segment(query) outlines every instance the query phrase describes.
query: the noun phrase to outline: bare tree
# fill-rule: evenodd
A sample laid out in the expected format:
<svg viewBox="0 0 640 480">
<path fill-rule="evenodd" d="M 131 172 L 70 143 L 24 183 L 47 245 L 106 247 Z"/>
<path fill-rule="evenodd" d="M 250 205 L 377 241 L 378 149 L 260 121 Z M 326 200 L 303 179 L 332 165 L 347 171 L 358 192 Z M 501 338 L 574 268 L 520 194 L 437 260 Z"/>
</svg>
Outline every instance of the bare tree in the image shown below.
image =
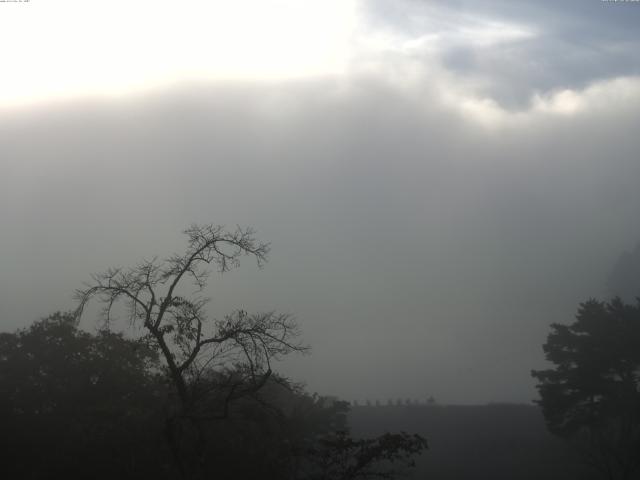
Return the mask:
<svg viewBox="0 0 640 480">
<path fill-rule="evenodd" d="M 270 245 L 256 241 L 253 229 L 226 230 L 220 225 L 193 225 L 184 232 L 188 238 L 186 251 L 161 260 L 155 257 L 128 269 L 114 268 L 92 276 L 92 281 L 76 292 L 78 303 L 76 317 L 79 321 L 85 305 L 94 297 L 103 304 L 105 327 L 109 327 L 114 306 L 124 301 L 129 322 L 142 328 L 143 334 L 139 340 L 158 349 L 165 363 L 168 376 L 178 398 L 178 408 L 167 421 L 167 436 L 175 456 L 180 457 L 176 438 L 177 424 L 188 420 L 198 433 L 193 448 L 200 457 L 204 451 L 204 432 L 202 421 L 228 417 L 230 404 L 239 398 L 256 393 L 272 375 L 272 361 L 289 353 L 306 351 L 307 347 L 298 342 L 299 330 L 292 316 L 272 312 L 255 314 L 238 311 L 217 320 L 209 318 L 205 308 L 209 299 L 200 295 L 206 286 L 212 265 L 221 273 L 237 267 L 242 256 L 254 257 L 260 268 L 265 264 Z M 180 458 L 176 458 L 181 470 L 185 472 Z"/>
</svg>

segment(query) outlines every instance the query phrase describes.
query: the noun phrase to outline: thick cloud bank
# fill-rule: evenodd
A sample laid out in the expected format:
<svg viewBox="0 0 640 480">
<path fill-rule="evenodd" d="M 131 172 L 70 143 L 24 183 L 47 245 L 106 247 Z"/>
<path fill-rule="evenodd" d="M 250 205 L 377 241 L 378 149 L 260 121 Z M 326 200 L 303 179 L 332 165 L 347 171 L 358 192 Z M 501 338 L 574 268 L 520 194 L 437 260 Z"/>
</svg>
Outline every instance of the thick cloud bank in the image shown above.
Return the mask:
<svg viewBox="0 0 640 480">
<path fill-rule="evenodd" d="M 528 401 L 536 395 L 528 372 L 543 365 L 542 345 L 551 322 L 571 322 L 578 302 L 606 293 L 606 280 L 618 256 L 640 240 L 639 144 L 640 81 L 631 62 L 638 53 L 625 48 L 627 17 L 604 21 L 589 40 L 618 50 L 612 58 L 584 46 L 596 60 L 580 60 L 579 32 L 595 23 L 593 14 L 574 15 L 565 3 L 544 32 L 540 7 L 529 6 L 525 16 L 502 2 L 488 2 L 483 15 L 461 14 L 464 1 L 436 10 L 425 34 L 424 3 L 405 1 L 398 7 L 380 6 L 368 12 L 370 34 L 344 75 L 293 82 L 187 83 L 160 92 L 115 100 L 86 100 L 0 111 L 0 139 L 3 173 L 0 177 L 0 315 L 5 329 L 13 329 L 57 309 L 72 308 L 71 295 L 92 272 L 181 249 L 180 230 L 194 222 L 252 225 L 273 248 L 269 263 L 262 272 L 249 263 L 222 278 L 213 277 L 211 314 L 219 315 L 237 308 L 294 312 L 314 353 L 281 366 L 292 377 L 307 380 L 311 389 L 359 400 L 434 396 L 443 402 Z M 586 68 L 606 56 L 612 65 Z"/>
</svg>

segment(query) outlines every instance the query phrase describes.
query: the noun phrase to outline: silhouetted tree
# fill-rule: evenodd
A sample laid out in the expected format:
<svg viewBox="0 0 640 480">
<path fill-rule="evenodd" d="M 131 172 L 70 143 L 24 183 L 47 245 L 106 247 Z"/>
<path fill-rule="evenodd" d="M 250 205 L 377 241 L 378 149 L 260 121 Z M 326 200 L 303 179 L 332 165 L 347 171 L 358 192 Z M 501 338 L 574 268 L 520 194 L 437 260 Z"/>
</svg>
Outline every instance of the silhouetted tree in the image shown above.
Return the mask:
<svg viewBox="0 0 640 480">
<path fill-rule="evenodd" d="M 175 409 L 167 418 L 167 438 L 183 476 L 198 477 L 203 475 L 207 436 L 204 422 L 228 417 L 230 405 L 239 399 L 259 391 L 272 375 L 272 361 L 286 354 L 305 351 L 306 347 L 297 342 L 298 327 L 289 315 L 270 313 L 250 314 L 240 310 L 219 320 L 210 319 L 205 310 L 208 300 L 198 294 L 206 287 L 209 275 L 208 265 L 216 265 L 220 274 L 238 266 L 242 256 L 253 256 L 261 267 L 266 260 L 269 246 L 256 240 L 251 229 L 224 230 L 220 225 L 193 225 L 184 232 L 188 238 L 186 252 L 175 254 L 161 261 L 156 257 L 127 269 L 111 269 L 93 276 L 91 282 L 77 292 L 79 318 L 87 302 L 96 296 L 104 305 L 104 327 L 110 326 L 112 307 L 122 300 L 127 307 L 128 321 L 145 332 L 138 341 L 158 350 L 177 398 Z M 216 376 L 208 378 L 202 374 L 214 365 Z M 212 411 L 212 405 L 218 406 L 218 411 Z"/>
<path fill-rule="evenodd" d="M 265 479 L 358 478 L 371 477 L 375 465 L 381 468 L 388 463 L 409 464 L 411 458 L 427 447 L 422 437 L 390 434 L 371 440 L 353 440 L 348 436 L 344 419 L 347 404 L 334 398 L 309 396 L 272 371 L 272 361 L 289 353 L 306 351 L 307 347 L 298 342 L 298 327 L 290 316 L 272 313 L 250 314 L 240 310 L 220 320 L 210 319 L 205 310 L 208 300 L 199 294 L 207 286 L 208 268 L 213 263 L 221 273 L 238 266 L 241 256 L 253 256 L 261 267 L 269 250 L 268 245 L 256 241 L 252 230 L 239 228 L 232 233 L 214 225 L 194 225 L 185 231 L 188 238 L 186 251 L 161 261 L 154 257 L 128 269 L 112 269 L 92 277 L 92 282 L 77 292 L 78 306 L 75 317 L 79 319 L 87 302 L 96 296 L 103 304 L 104 328 L 109 329 L 113 307 L 121 301 L 125 303 L 129 324 L 140 327 L 143 334 L 135 340 L 142 346 L 158 353 L 173 398 L 150 405 L 151 409 L 162 407 L 166 413 L 164 435 L 178 472 L 185 478 L 261 478 Z M 340 476 L 318 477 L 326 459 L 341 459 Z M 295 413 L 301 411 L 291 405 L 306 406 L 305 421 Z M 389 478 L 393 469 L 379 470 L 379 477 Z"/>
<path fill-rule="evenodd" d="M 120 301 L 126 302 L 129 323 L 143 328 L 143 335 L 137 339 L 140 344 L 158 352 L 177 401 L 166 403 L 165 436 L 179 472 L 186 478 L 201 478 L 215 474 L 220 478 L 251 478 L 258 472 L 262 478 L 307 478 L 316 471 L 309 468 L 317 459 L 320 424 L 302 430 L 296 437 L 288 434 L 301 423 L 282 412 L 283 399 L 295 399 L 299 403 L 307 397 L 299 391 L 294 395 L 273 398 L 274 385 L 289 386 L 286 380 L 272 373 L 272 360 L 293 352 L 303 352 L 308 348 L 297 341 L 298 328 L 290 316 L 272 313 L 254 314 L 238 311 L 220 320 L 209 319 L 205 310 L 207 299 L 198 296 L 207 284 L 208 274 L 207 265 L 214 264 L 221 273 L 238 266 L 241 256 L 253 256 L 261 267 L 266 259 L 269 245 L 255 241 L 253 230 L 239 228 L 231 233 L 215 225 L 194 226 L 185 231 L 189 241 L 185 253 L 172 256 L 163 261 L 154 258 L 127 269 L 112 269 L 94 276 L 92 282 L 76 293 L 79 303 L 76 315 L 79 319 L 87 302 L 95 296 L 104 304 L 104 328 L 110 327 L 112 308 Z M 339 446 L 341 458 L 367 450 L 366 462 L 357 468 L 395 459 L 410 457 L 422 450 L 402 436 L 386 437 L 362 443 L 351 439 L 344 433 Z M 322 397 L 310 404 L 308 415 L 324 418 L 326 425 L 333 425 L 332 416 L 339 415 L 342 402 Z M 260 470 L 252 473 L 246 467 L 249 456 L 253 465 L 264 465 Z M 190 282 L 196 290 L 190 295 L 184 284 Z M 229 463 L 229 458 L 245 457 L 245 466 L 241 461 Z M 332 432 L 346 430 L 346 425 L 334 426 Z M 343 448 L 347 440 L 358 447 Z M 275 437 L 285 439 L 289 443 L 273 442 Z M 271 396 L 264 396 L 266 386 L 271 388 Z M 361 455 L 355 461 L 358 466 L 364 461 Z M 264 453 L 257 456 L 251 453 L 259 450 Z M 260 435 L 263 431 L 272 432 L 268 436 Z"/>
<path fill-rule="evenodd" d="M 0 333 L 0 450 L 4 459 L 1 467 L 4 478 L 138 478 L 145 477 L 163 478 L 171 473 L 171 465 L 165 462 L 168 454 L 161 437 L 162 415 L 154 406 L 166 398 L 166 388 L 159 373 L 159 364 L 156 352 L 112 332 L 101 331 L 94 335 L 78 330 L 72 314 L 56 313 L 16 333 Z"/>
<path fill-rule="evenodd" d="M 598 469 L 608 478 L 629 479 L 638 474 L 640 463 L 640 304 L 634 305 L 624 304 L 618 297 L 609 302 L 590 300 L 580 305 L 575 322 L 570 325 L 551 324 L 552 330 L 544 347 L 547 360 L 554 364 L 554 369 L 532 371 L 532 375 L 540 382 L 537 386 L 541 397 L 538 402 L 541 406 L 548 426 L 553 433 L 568 439 L 582 451 L 590 464 Z"/>
</svg>

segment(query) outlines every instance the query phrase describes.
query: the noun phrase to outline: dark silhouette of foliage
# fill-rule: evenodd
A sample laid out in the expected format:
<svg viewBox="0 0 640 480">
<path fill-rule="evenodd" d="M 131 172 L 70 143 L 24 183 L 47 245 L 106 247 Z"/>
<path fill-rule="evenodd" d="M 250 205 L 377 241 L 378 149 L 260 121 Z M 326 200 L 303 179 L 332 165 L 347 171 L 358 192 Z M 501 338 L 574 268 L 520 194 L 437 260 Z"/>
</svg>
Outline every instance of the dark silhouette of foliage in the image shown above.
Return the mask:
<svg viewBox="0 0 640 480">
<path fill-rule="evenodd" d="M 307 468 L 313 447 L 319 439 L 339 429 L 347 429 L 346 416 L 347 408 L 345 402 L 327 402 L 325 398 L 307 394 L 301 387 L 274 376 L 266 384 L 256 395 L 244 397 L 233 404 L 233 412 L 228 418 L 209 425 L 212 434 L 204 457 L 207 474 L 221 478 L 292 480 L 308 479 Z M 223 462 L 213 460 L 223 458 Z"/>
<path fill-rule="evenodd" d="M 549 429 L 555 434 L 571 440 L 582 452 L 590 464 L 598 469 L 608 478 L 632 478 L 639 473 L 640 461 L 640 304 L 627 305 L 617 297 L 609 302 L 590 300 L 580 305 L 575 322 L 570 325 L 553 324 L 544 349 L 547 360 L 554 364 L 553 369 L 533 371 L 532 375 L 539 381 L 540 404 Z"/>
<path fill-rule="evenodd" d="M 395 479 L 401 469 L 415 466 L 414 457 L 419 455 L 428 448 L 426 440 L 418 434 L 411 435 L 404 432 L 396 434 L 386 433 L 373 439 L 353 439 L 346 431 L 338 431 L 320 439 L 312 449 L 308 478 L 315 480 L 329 480 L 380 479 Z"/>
<path fill-rule="evenodd" d="M 200 433 L 190 422 L 179 422 L 168 428 L 176 402 L 174 390 L 155 350 L 113 332 L 103 331 L 92 334 L 78 329 L 73 315 L 57 313 L 13 334 L 0 333 L 0 419 L 3 429 L 1 450 L 6 457 L 2 472 L 9 478 L 137 478 L 172 479 L 181 477 L 179 466 L 170 459 L 178 451 L 183 462 L 203 459 L 198 471 L 205 477 L 240 480 L 245 479 L 312 480 L 322 471 L 318 466 L 332 460 L 332 472 L 342 472 L 338 478 L 367 478 L 363 473 L 374 472 L 373 467 L 384 467 L 388 479 L 391 474 L 389 460 L 396 460 L 394 465 L 408 465 L 411 456 L 419 453 L 416 442 L 404 434 L 371 440 L 353 440 L 346 433 L 348 404 L 333 398 L 307 394 L 302 387 L 273 374 L 260 389 L 238 398 L 231 406 L 227 416 L 219 417 L 216 412 L 229 407 L 226 397 L 235 384 L 225 382 L 234 372 L 207 369 L 198 384 L 202 391 L 210 384 L 209 395 L 202 394 L 199 415 L 210 413 L 218 420 L 199 423 L 207 440 L 201 452 L 189 452 Z M 169 438 L 172 434 L 174 443 L 172 453 Z"/>
<path fill-rule="evenodd" d="M 14 334 L 0 333 L 0 422 L 2 430 L 3 473 L 8 472 L 6 478 L 129 478 L 150 475 L 161 478 L 168 467 L 160 429 L 159 412 L 149 407 L 164 401 L 166 389 L 161 380 L 157 353 L 110 331 L 101 331 L 94 335 L 77 330 L 73 314 L 56 313 Z"/>
</svg>

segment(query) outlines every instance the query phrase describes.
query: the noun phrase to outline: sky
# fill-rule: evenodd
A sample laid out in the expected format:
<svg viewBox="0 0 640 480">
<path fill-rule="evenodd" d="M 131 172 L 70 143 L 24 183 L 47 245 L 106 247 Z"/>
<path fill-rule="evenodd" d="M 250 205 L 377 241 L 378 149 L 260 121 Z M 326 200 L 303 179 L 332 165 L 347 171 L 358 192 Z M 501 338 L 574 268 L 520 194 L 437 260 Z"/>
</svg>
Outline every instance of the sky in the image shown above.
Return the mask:
<svg viewBox="0 0 640 480">
<path fill-rule="evenodd" d="M 297 318 L 312 354 L 283 360 L 278 369 L 316 392 L 358 401 L 434 397 L 442 403 L 529 402 L 537 396 L 530 370 L 546 367 L 542 347 L 552 322 L 571 323 L 579 302 L 608 295 L 607 279 L 618 258 L 640 242 L 640 159 L 640 54 L 640 2 L 487 0 L 438 2 L 421 0 L 119 1 L 0 2 L 0 329 L 11 331 L 55 311 L 73 309 L 73 292 L 96 272 L 183 250 L 186 241 L 180 232 L 194 222 L 252 226 L 272 247 L 268 264 L 260 271 L 250 260 L 223 276 L 213 276 L 208 290 L 212 318 L 235 310 L 288 312 Z M 83 319 L 83 328 L 97 328 L 90 314 Z"/>
</svg>

